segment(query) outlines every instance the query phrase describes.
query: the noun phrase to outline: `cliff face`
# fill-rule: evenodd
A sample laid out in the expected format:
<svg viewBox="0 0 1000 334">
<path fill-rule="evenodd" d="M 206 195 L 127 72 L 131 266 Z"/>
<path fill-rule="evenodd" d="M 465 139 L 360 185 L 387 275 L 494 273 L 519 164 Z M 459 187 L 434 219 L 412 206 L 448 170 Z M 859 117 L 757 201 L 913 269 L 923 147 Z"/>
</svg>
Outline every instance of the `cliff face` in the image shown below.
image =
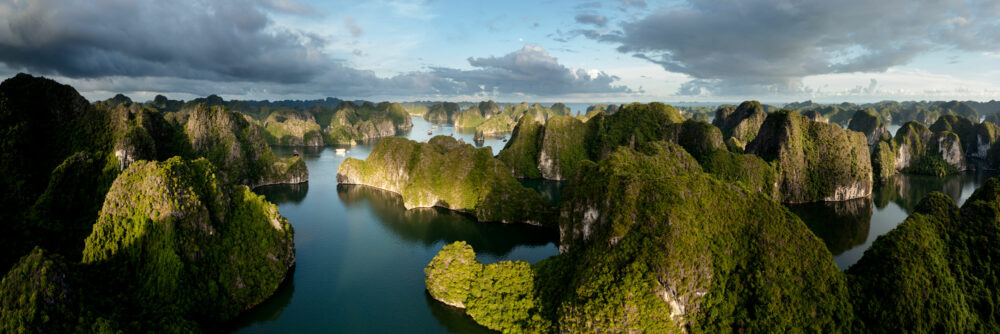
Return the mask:
<svg viewBox="0 0 1000 334">
<path fill-rule="evenodd" d="M 213 319 L 227 319 L 265 300 L 278 286 L 295 261 L 292 226 L 277 211 L 277 207 L 242 186 L 227 185 L 218 178 L 212 165 L 205 159 L 186 161 L 178 157 L 162 162 L 138 162 L 129 167 L 112 185 L 84 250 L 83 264 L 104 269 L 105 285 L 121 290 L 125 302 L 139 301 L 151 309 L 173 310 L 184 316 Z"/>
<path fill-rule="evenodd" d="M 271 113 L 263 123 L 265 134 L 268 144 L 280 146 L 297 146 L 320 147 L 325 145 L 321 132 L 321 128 L 313 115 L 308 113 L 289 109 L 276 111 Z"/>
<path fill-rule="evenodd" d="M 586 133 L 586 127 L 584 123 L 570 116 L 553 116 L 541 130 L 541 145 L 538 157 L 538 168 L 543 178 L 553 180 L 564 180 L 573 175 L 576 171 L 578 165 L 587 158 L 587 150 L 584 144 Z"/>
<path fill-rule="evenodd" d="M 512 133 L 511 138 L 497 156 L 499 160 L 509 167 L 515 177 L 522 178 L 541 178 L 541 173 L 538 168 L 538 155 L 541 139 L 541 135 L 543 126 L 539 123 L 535 121 L 531 115 L 526 115 L 520 118 Z"/>
<path fill-rule="evenodd" d="M 409 115 L 401 104 L 384 102 L 378 104 L 366 103 L 359 106 L 346 102 L 340 104 L 335 112 L 330 116 L 330 120 L 323 130 L 324 139 L 328 145 L 354 145 L 360 142 L 371 141 L 375 139 L 393 136 L 401 132 L 408 131 L 413 127 Z"/>
<path fill-rule="evenodd" d="M 550 210 L 544 199 L 535 192 L 522 186 L 511 175 L 508 167 L 493 157 L 488 148 L 475 149 L 472 145 L 459 142 L 449 136 L 436 136 L 427 143 L 420 143 L 400 138 L 387 138 L 379 141 L 366 160 L 346 159 L 338 168 L 337 181 L 343 184 L 364 184 L 398 193 L 403 197 L 404 205 L 408 208 L 436 206 L 469 213 L 482 221 L 519 222 L 540 225 L 545 222 Z"/>
<path fill-rule="evenodd" d="M 490 291 L 512 291 L 494 301 L 489 317 L 475 311 L 474 303 L 464 303 L 473 319 L 496 330 L 538 332 L 716 332 L 733 330 L 775 332 L 804 328 L 835 332 L 853 322 L 846 281 L 832 261 L 832 256 L 800 220 L 777 204 L 749 190 L 716 180 L 700 172 L 697 162 L 680 145 L 664 142 L 643 143 L 637 151 L 622 146 L 598 164 L 585 162 L 564 196 L 560 217 L 560 255 L 531 266 L 529 272 L 519 268 L 519 264 L 503 262 L 492 275 L 512 278 L 493 281 Z M 449 272 L 448 268 L 432 261 L 428 268 L 429 283 L 431 270 Z M 459 261 L 455 273 L 468 266 Z"/>
<path fill-rule="evenodd" d="M 734 137 L 743 143 L 748 143 L 752 141 L 759 130 L 767 115 L 762 105 L 757 101 L 745 101 L 735 108 L 725 107 L 718 109 L 714 118 L 712 124 L 719 128 L 725 138 Z"/>
<path fill-rule="evenodd" d="M 868 144 L 871 150 L 881 140 L 887 139 L 891 136 L 886 125 L 873 109 L 864 109 L 857 111 L 851 119 L 848 128 L 850 130 L 860 132 L 865 135 Z"/>
<path fill-rule="evenodd" d="M 199 106 L 190 112 L 183 129 L 190 139 L 191 146 L 196 154 L 208 158 L 230 181 L 252 187 L 271 184 L 290 183 L 299 183 L 307 181 L 308 173 L 304 161 L 299 157 L 281 159 L 276 156 L 267 145 L 259 127 L 254 126 L 245 116 L 221 107 L 209 107 Z"/>
<path fill-rule="evenodd" d="M 455 103 L 445 102 L 443 103 L 436 104 L 430 107 L 424 117 L 428 122 L 441 124 L 448 123 L 453 123 L 455 114 L 459 113 L 461 109 L 459 105 Z"/>
<path fill-rule="evenodd" d="M 779 111 L 769 115 L 754 140 L 747 145 L 747 153 L 755 154 L 776 165 L 779 175 L 778 183 L 781 195 L 781 201 L 794 203 L 824 201 L 837 201 L 870 196 L 872 189 L 872 169 L 866 140 L 862 134 L 845 130 L 834 124 L 814 122 L 793 111 Z"/>
</svg>

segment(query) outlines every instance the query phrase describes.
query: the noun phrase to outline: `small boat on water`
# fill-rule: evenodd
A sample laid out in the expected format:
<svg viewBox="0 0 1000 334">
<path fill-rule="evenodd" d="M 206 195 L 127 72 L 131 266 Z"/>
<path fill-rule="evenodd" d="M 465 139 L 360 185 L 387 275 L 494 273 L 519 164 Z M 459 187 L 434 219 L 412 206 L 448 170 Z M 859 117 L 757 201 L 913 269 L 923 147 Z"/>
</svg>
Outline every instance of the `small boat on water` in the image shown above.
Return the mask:
<svg viewBox="0 0 1000 334">
<path fill-rule="evenodd" d="M 436 125 L 432 125 L 432 129 L 436 129 L 439 127 Z"/>
<path fill-rule="evenodd" d="M 432 131 L 427 131 L 427 135 L 432 135 L 433 134 Z"/>
<path fill-rule="evenodd" d="M 347 155 L 345 154 L 349 152 L 346 149 L 342 148 L 336 148 L 335 150 L 335 154 L 342 156 Z"/>
</svg>

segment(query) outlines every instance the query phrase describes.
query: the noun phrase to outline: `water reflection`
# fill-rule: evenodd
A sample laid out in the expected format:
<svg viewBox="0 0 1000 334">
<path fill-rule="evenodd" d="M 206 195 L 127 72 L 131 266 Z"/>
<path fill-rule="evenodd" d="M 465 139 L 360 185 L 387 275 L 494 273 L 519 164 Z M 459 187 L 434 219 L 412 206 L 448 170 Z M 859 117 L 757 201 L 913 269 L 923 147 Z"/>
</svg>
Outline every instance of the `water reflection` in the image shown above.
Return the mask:
<svg viewBox="0 0 1000 334">
<path fill-rule="evenodd" d="M 800 217 L 815 234 L 822 239 L 833 254 L 840 254 L 855 246 L 864 244 L 869 233 L 870 222 L 873 214 L 872 202 L 866 198 L 830 203 L 812 203 L 797 205 L 790 205 L 789 209 Z"/>
<path fill-rule="evenodd" d="M 931 192 L 941 192 L 950 197 L 960 205 L 988 178 L 998 173 L 990 171 L 977 171 L 942 177 L 896 174 L 875 188 L 871 199 L 858 199 L 853 201 L 785 205 L 793 212 L 798 215 L 815 234 L 822 239 L 834 256 L 834 260 L 840 268 L 845 269 L 857 262 L 877 237 L 889 232 L 906 219 L 920 201 Z"/>
<path fill-rule="evenodd" d="M 470 316 L 466 314 L 465 310 L 449 306 L 434 299 L 425 291 L 425 299 L 427 307 L 430 309 L 431 313 L 449 332 L 458 333 L 497 333 L 476 323 Z"/>
<path fill-rule="evenodd" d="M 555 230 L 522 224 L 480 223 L 472 222 L 470 218 L 454 211 L 438 208 L 416 208 L 407 210 L 400 195 L 377 188 L 361 185 L 341 185 L 337 186 L 339 199 L 349 208 L 361 205 L 368 205 L 381 224 L 386 227 L 402 240 L 419 243 L 426 246 L 441 242 L 450 243 L 456 241 L 467 241 L 477 253 L 484 253 L 499 256 L 506 255 L 517 246 L 540 246 L 557 242 L 558 234 Z"/>
<path fill-rule="evenodd" d="M 253 189 L 255 193 L 262 195 L 269 201 L 277 205 L 288 203 L 292 203 L 297 204 L 302 202 L 308 192 L 309 186 L 307 181 L 306 183 L 283 185 L 273 185 L 263 186 Z"/>
<path fill-rule="evenodd" d="M 562 181 L 539 179 L 519 179 L 519 182 L 526 187 L 534 190 L 553 205 L 557 205 L 561 199 L 561 195 L 566 185 L 566 181 Z"/>
</svg>

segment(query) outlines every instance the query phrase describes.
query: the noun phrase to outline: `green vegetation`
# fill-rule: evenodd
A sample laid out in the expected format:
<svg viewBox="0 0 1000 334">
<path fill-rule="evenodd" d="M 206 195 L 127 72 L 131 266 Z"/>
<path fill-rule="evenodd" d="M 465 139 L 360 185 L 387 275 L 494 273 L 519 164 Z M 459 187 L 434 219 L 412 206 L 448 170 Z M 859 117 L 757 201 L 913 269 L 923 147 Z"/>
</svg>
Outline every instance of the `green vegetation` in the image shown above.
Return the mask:
<svg viewBox="0 0 1000 334">
<path fill-rule="evenodd" d="M 489 148 L 476 148 L 447 136 L 436 136 L 426 144 L 400 138 L 386 138 L 378 142 L 366 160 L 348 158 L 339 166 L 337 178 L 340 183 L 368 185 L 402 194 L 406 208 L 437 206 L 469 213 L 481 221 L 522 222 L 538 225 L 550 222 L 551 208 L 539 194 L 521 185 L 510 173 L 508 167 L 492 156 Z"/>
<path fill-rule="evenodd" d="M 724 138 L 728 138 L 733 137 L 743 143 L 749 143 L 753 140 L 764 121 L 767 116 L 763 106 L 757 101 L 746 101 L 734 108 L 730 106 L 723 106 L 718 109 L 712 123 L 720 129 Z"/>
<path fill-rule="evenodd" d="M 464 308 L 473 285 L 482 271 L 482 265 L 476 260 L 473 248 L 463 241 L 459 241 L 445 246 L 432 260 L 425 269 L 426 278 L 425 282 L 428 291 L 432 297 L 446 304 L 457 307 Z"/>
<path fill-rule="evenodd" d="M 327 145 L 353 145 L 359 142 L 369 141 L 380 138 L 392 136 L 400 132 L 411 130 L 412 124 L 409 114 L 401 104 L 385 102 L 377 104 L 366 102 L 359 106 L 349 102 L 342 102 L 335 111 L 321 110 L 317 115 L 317 121 L 323 128 L 323 138 Z"/>
<path fill-rule="evenodd" d="M 577 119 L 570 116 L 554 116 L 541 128 L 540 139 L 540 146 L 537 158 L 537 167 L 544 179 L 563 180 L 575 174 L 578 165 L 587 158 L 587 150 L 584 144 L 587 129 L 585 124 Z"/>
<path fill-rule="evenodd" d="M 428 122 L 435 123 L 453 123 L 454 119 L 454 115 L 460 112 L 461 108 L 457 103 L 444 102 L 430 106 L 427 111 L 423 116 Z"/>
<path fill-rule="evenodd" d="M 1000 332 L 996 309 L 1000 296 L 996 288 L 1000 282 L 994 260 L 1000 258 L 1000 251 L 996 246 L 1000 239 L 1000 180 L 993 177 L 976 190 L 961 209 L 957 208 L 951 198 L 939 193 L 933 193 L 922 200 L 908 219 L 887 234 L 880 236 L 866 252 L 862 259 L 848 270 L 852 285 L 852 292 L 858 302 L 857 313 L 869 332 L 897 333 L 902 332 Z"/>
<path fill-rule="evenodd" d="M 782 110 L 769 114 L 755 139 L 747 145 L 746 152 L 754 154 L 773 164 L 778 172 L 778 184 L 781 201 L 794 203 L 822 201 L 836 201 L 870 196 L 872 188 L 872 166 L 865 137 L 859 133 L 845 130 L 837 125 L 812 121 L 793 111 Z"/>
<path fill-rule="evenodd" d="M 492 290 L 510 291 L 491 303 L 489 319 L 477 318 L 470 302 L 468 312 L 477 322 L 505 332 L 705 332 L 736 331 L 777 332 L 801 329 L 836 332 L 854 322 L 845 276 L 834 265 L 830 253 L 800 220 L 776 203 L 750 190 L 733 186 L 701 173 L 698 163 L 680 146 L 667 142 L 641 144 L 638 151 L 623 146 L 598 163 L 585 162 L 564 196 L 560 221 L 560 255 L 535 264 L 531 276 L 516 264 L 499 264 L 510 278 L 502 289 L 494 284 Z"/>
<path fill-rule="evenodd" d="M 496 157 L 511 169 L 514 176 L 520 178 L 541 178 L 541 173 L 538 168 L 537 158 L 540 150 L 539 144 L 543 126 L 539 123 L 529 114 L 521 117 L 513 131 L 511 138 Z"/>
<path fill-rule="evenodd" d="M 278 160 L 263 142 L 260 130 L 246 117 L 221 108 L 193 107 L 172 112 L 169 116 L 120 96 L 91 105 L 72 88 L 47 79 L 22 74 L 0 83 L 0 166 L 4 181 L 2 241 L 5 245 L 0 265 L 10 269 L 0 285 L 0 320 L 3 332 L 143 332 L 147 331 L 190 332 L 210 328 L 269 297 L 294 261 L 291 226 L 277 212 L 277 208 L 238 183 L 248 174 L 273 179 L 290 174 L 305 176 L 305 165 L 299 160 Z M 228 166 L 225 174 L 218 172 L 207 159 L 189 160 L 205 154 L 219 162 L 233 154 L 244 158 Z M 173 109 L 177 103 L 159 98 L 151 104 Z"/>
<path fill-rule="evenodd" d="M 269 145 L 286 146 L 324 146 L 324 141 L 322 137 L 320 125 L 316 121 L 313 115 L 306 112 L 297 111 L 289 108 L 283 108 L 271 113 L 263 123 L 265 138 Z"/>
<path fill-rule="evenodd" d="M 858 110 L 851 119 L 848 128 L 850 130 L 860 132 L 866 136 L 868 146 L 873 149 L 876 144 L 881 140 L 886 140 L 891 136 L 886 125 L 872 107 L 866 109 Z"/>
<path fill-rule="evenodd" d="M 599 115 L 587 121 L 588 130 L 586 142 L 591 160 L 597 161 L 607 156 L 619 146 L 638 147 L 646 143 L 661 140 L 665 137 L 665 125 L 673 123 L 680 123 L 684 120 L 677 110 L 671 106 L 655 102 L 647 104 L 634 103 L 629 105 L 623 105 L 616 113 L 609 115 Z"/>
<path fill-rule="evenodd" d="M 261 130 L 250 122 L 248 117 L 222 107 L 207 107 L 200 105 L 191 110 L 184 125 L 184 131 L 190 140 L 192 148 L 197 155 L 207 157 L 232 182 L 253 187 L 270 184 L 305 182 L 309 176 L 304 162 L 300 157 L 278 158 L 267 145 Z"/>
</svg>

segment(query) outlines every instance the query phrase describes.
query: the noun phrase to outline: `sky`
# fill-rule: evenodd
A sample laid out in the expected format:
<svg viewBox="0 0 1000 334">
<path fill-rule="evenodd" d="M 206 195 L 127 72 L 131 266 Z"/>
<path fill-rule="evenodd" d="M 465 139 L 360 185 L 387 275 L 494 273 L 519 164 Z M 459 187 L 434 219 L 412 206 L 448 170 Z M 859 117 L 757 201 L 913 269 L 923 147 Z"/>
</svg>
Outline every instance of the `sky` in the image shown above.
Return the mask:
<svg viewBox="0 0 1000 334">
<path fill-rule="evenodd" d="M 161 94 L 178 100 L 217 94 L 229 99 L 308 99 L 328 97 L 382 101 L 476 101 L 490 99 L 503 102 L 728 102 L 752 99 L 764 101 L 870 102 L 884 100 L 1000 100 L 1000 0 L 760 0 L 468 1 L 412 0 L 396 1 L 198 0 L 151 1 L 139 0 L 0 0 L 0 75 L 7 78 L 19 72 L 49 77 L 74 86 L 91 101 L 123 93 L 140 102 Z"/>
</svg>

